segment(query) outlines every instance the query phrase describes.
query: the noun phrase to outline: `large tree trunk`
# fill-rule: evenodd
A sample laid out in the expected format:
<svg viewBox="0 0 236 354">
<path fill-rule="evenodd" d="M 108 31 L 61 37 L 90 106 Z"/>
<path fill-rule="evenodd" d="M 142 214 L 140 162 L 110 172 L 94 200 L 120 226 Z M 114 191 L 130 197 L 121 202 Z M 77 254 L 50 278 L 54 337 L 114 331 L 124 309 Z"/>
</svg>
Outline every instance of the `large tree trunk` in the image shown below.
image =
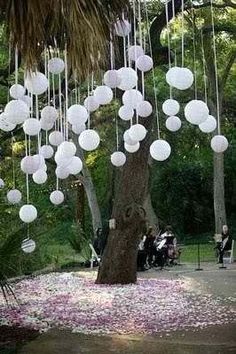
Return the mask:
<svg viewBox="0 0 236 354">
<path fill-rule="evenodd" d="M 222 226 L 227 223 L 226 222 L 225 198 L 224 193 L 224 154 L 222 153 L 214 153 L 214 203 L 215 225 L 215 233 L 220 234 L 222 231 Z"/>
<path fill-rule="evenodd" d="M 147 224 L 153 228 L 156 233 L 157 233 L 159 229 L 158 220 L 157 216 L 153 208 L 151 198 L 150 192 L 149 192 L 144 203 L 144 207 L 146 211 L 146 218 Z"/>
</svg>

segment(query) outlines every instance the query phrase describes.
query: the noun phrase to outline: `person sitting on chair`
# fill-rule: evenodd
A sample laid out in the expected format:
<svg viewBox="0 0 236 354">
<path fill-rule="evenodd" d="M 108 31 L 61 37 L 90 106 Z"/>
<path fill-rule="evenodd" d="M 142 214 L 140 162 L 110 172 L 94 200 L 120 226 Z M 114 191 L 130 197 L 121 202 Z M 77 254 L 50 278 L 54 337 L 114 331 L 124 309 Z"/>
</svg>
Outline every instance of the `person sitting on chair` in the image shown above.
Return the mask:
<svg viewBox="0 0 236 354">
<path fill-rule="evenodd" d="M 223 225 L 222 230 L 222 240 L 221 245 L 219 249 L 219 263 L 222 264 L 223 264 L 223 260 L 224 252 L 230 250 L 232 246 L 232 238 L 229 234 L 229 230 L 227 225 Z"/>
</svg>

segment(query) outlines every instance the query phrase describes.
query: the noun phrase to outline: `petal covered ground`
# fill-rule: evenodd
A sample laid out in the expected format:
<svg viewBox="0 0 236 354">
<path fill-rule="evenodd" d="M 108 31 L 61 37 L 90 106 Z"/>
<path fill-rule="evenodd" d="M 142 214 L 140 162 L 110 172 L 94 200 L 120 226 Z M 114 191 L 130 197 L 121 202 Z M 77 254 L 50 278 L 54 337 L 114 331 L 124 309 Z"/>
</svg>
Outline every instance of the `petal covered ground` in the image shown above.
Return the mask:
<svg viewBox="0 0 236 354">
<path fill-rule="evenodd" d="M 187 280 L 145 279 L 139 279 L 136 285 L 117 286 L 95 285 L 95 273 L 80 272 L 78 273 L 52 273 L 21 281 L 14 286 L 15 293 L 22 306 L 9 308 L 5 305 L 4 299 L 0 296 L 0 325 L 17 325 L 23 327 L 27 327 L 44 331 L 52 327 L 67 328 L 75 332 L 109 334 L 113 333 L 130 334 L 150 334 L 190 328 L 202 328 L 210 325 L 230 323 L 236 321 L 236 312 L 234 307 L 222 305 L 220 297 L 215 298 L 210 294 L 204 294 L 192 291 Z"/>
</svg>

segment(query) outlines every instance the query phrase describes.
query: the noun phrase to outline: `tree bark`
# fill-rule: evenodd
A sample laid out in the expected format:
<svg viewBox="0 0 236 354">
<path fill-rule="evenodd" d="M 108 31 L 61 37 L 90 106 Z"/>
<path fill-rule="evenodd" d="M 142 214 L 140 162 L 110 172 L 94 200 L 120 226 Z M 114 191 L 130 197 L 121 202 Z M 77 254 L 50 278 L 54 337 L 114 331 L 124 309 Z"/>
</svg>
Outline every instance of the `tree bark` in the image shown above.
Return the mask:
<svg viewBox="0 0 236 354">
<path fill-rule="evenodd" d="M 158 219 L 156 214 L 153 208 L 151 198 L 150 192 L 149 192 L 144 203 L 144 207 L 146 211 L 146 219 L 148 226 L 151 226 L 156 233 L 158 232 L 159 228 Z"/>
<path fill-rule="evenodd" d="M 222 231 L 222 226 L 227 223 L 226 222 L 225 196 L 224 193 L 224 154 L 222 153 L 214 153 L 214 202 L 215 224 L 215 233 L 220 234 Z"/>
</svg>

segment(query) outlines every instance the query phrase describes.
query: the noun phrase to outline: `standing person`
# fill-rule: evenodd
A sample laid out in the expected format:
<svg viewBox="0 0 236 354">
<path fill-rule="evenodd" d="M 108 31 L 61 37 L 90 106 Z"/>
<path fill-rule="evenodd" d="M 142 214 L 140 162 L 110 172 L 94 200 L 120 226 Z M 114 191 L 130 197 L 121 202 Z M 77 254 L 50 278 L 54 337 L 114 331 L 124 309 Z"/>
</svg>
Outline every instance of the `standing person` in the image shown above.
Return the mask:
<svg viewBox="0 0 236 354">
<path fill-rule="evenodd" d="M 137 265 L 138 272 L 139 271 L 145 271 L 146 269 L 145 267 L 147 255 L 145 248 L 146 235 L 144 235 L 140 240 L 139 244 L 138 245 Z"/>
<path fill-rule="evenodd" d="M 146 234 L 146 239 L 144 243 L 145 250 L 147 255 L 147 265 L 151 268 L 153 264 L 153 258 L 155 254 L 155 248 L 154 244 L 155 238 L 153 231 L 153 229 L 150 225 L 149 227 Z"/>
<path fill-rule="evenodd" d="M 232 236 L 229 235 L 229 230 L 227 225 L 223 225 L 222 230 L 222 238 L 221 247 L 219 249 L 219 263 L 222 264 L 223 264 L 223 260 L 224 252 L 231 249 L 232 245 Z"/>
</svg>

